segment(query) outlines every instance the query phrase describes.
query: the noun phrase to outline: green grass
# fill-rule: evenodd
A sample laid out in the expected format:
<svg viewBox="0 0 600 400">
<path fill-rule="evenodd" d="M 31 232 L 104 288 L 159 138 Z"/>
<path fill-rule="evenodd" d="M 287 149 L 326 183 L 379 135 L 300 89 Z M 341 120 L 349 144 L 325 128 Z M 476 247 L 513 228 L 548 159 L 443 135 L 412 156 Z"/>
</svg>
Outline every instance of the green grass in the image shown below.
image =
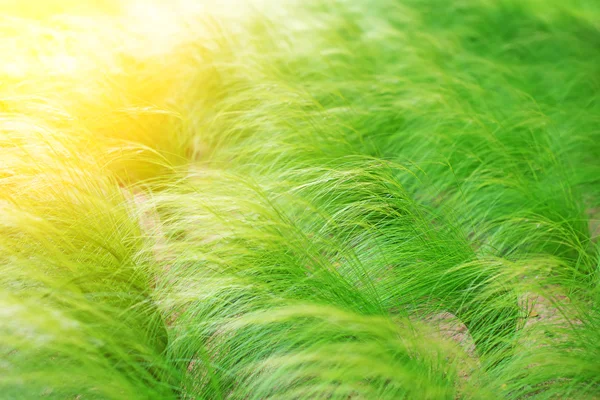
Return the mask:
<svg viewBox="0 0 600 400">
<path fill-rule="evenodd" d="M 257 3 L 248 14 L 219 12 L 178 16 L 183 39 L 158 52 L 146 51 L 154 44 L 117 16 L 58 17 L 43 21 L 4 18 L 2 43 L 31 68 L 23 77 L 3 70 L 0 100 L 0 399 L 115 399 L 594 399 L 600 397 L 600 253 L 598 242 L 600 211 L 600 4 L 595 1 L 487 0 L 313 0 L 280 4 Z M 73 56 L 79 68 L 75 73 L 56 71 L 47 58 L 29 56 L 56 52 Z M 460 340 L 445 332 L 439 316 L 450 313 L 463 333 Z"/>
</svg>

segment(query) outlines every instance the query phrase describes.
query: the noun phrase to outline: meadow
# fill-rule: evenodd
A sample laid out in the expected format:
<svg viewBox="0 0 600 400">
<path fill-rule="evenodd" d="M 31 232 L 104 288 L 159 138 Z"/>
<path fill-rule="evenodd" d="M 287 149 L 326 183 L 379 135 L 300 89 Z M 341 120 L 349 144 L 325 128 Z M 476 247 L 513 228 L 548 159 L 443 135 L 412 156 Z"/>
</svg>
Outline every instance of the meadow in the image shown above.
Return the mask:
<svg viewBox="0 0 600 400">
<path fill-rule="evenodd" d="M 115 1 L 89 2 L 27 0 L 0 4 L 0 399 L 17 399 L 596 399 L 600 398 L 600 1 L 594 0 L 379 0 Z"/>
</svg>

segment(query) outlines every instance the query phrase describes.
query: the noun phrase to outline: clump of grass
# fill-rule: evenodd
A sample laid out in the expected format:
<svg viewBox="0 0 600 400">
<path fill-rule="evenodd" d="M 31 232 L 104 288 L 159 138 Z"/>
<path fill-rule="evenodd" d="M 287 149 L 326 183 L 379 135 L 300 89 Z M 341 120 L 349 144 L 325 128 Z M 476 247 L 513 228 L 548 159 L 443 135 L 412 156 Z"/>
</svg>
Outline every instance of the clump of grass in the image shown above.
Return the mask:
<svg viewBox="0 0 600 400">
<path fill-rule="evenodd" d="M 597 123 L 599 8 L 594 2 L 484 1 L 310 1 L 269 6 L 257 2 L 247 13 L 206 10 L 200 15 L 169 14 L 178 23 L 159 51 L 149 51 L 156 38 L 146 29 L 136 30 L 130 15 L 65 16 L 41 22 L 28 21 L 17 31 L 13 20 L 3 25 L 5 39 L 28 70 L 20 75 L 10 66 L 1 71 L 7 83 L 0 88 L 0 269 L 1 342 L 0 391 L 10 398 L 195 398 L 199 399 L 386 398 L 597 398 L 600 394 L 598 367 L 598 270 L 600 263 L 597 236 L 600 168 Z M 465 329 L 458 343 L 431 323 L 441 315 L 457 318 Z"/>
</svg>

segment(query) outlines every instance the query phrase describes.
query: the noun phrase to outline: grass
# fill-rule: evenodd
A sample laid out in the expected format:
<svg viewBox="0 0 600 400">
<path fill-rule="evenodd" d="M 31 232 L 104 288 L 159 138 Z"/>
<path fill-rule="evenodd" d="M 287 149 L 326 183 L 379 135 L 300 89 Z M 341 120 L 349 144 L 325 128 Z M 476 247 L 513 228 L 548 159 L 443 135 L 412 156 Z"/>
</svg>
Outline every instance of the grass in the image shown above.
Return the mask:
<svg viewBox="0 0 600 400">
<path fill-rule="evenodd" d="M 600 397 L 600 256 L 597 238 L 600 214 L 599 56 L 600 8 L 593 0 L 564 1 L 314 0 L 299 2 L 209 5 L 193 12 L 182 2 L 127 7 L 108 1 L 81 12 L 66 2 L 28 13 L 9 4 L 0 26 L 2 47 L 9 61 L 0 70 L 0 394 L 6 399 L 349 399 L 592 399 Z M 442 325 L 461 332 L 459 341 Z"/>
</svg>

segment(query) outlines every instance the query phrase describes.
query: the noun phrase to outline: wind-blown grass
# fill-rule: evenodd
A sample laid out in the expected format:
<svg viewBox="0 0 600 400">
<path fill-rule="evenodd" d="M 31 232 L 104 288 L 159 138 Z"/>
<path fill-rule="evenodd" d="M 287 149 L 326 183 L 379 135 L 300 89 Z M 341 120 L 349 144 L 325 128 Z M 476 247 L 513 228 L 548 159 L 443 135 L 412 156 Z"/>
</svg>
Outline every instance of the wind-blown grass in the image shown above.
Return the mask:
<svg viewBox="0 0 600 400">
<path fill-rule="evenodd" d="M 201 13 L 169 13 L 177 28 L 163 25 L 163 42 L 119 12 L 77 17 L 68 14 L 46 20 L 4 19 L 2 41 L 15 57 L 0 73 L 6 83 L 0 86 L 0 316 L 0 391 L 6 398 L 175 399 L 417 398 L 438 399 L 597 398 L 600 394 L 600 312 L 598 227 L 600 191 L 599 75 L 600 9 L 593 1 L 485 1 L 311 1 L 227 9 L 206 7 Z M 451 316 L 463 334 L 459 342 L 443 332 L 439 320 Z"/>
</svg>

